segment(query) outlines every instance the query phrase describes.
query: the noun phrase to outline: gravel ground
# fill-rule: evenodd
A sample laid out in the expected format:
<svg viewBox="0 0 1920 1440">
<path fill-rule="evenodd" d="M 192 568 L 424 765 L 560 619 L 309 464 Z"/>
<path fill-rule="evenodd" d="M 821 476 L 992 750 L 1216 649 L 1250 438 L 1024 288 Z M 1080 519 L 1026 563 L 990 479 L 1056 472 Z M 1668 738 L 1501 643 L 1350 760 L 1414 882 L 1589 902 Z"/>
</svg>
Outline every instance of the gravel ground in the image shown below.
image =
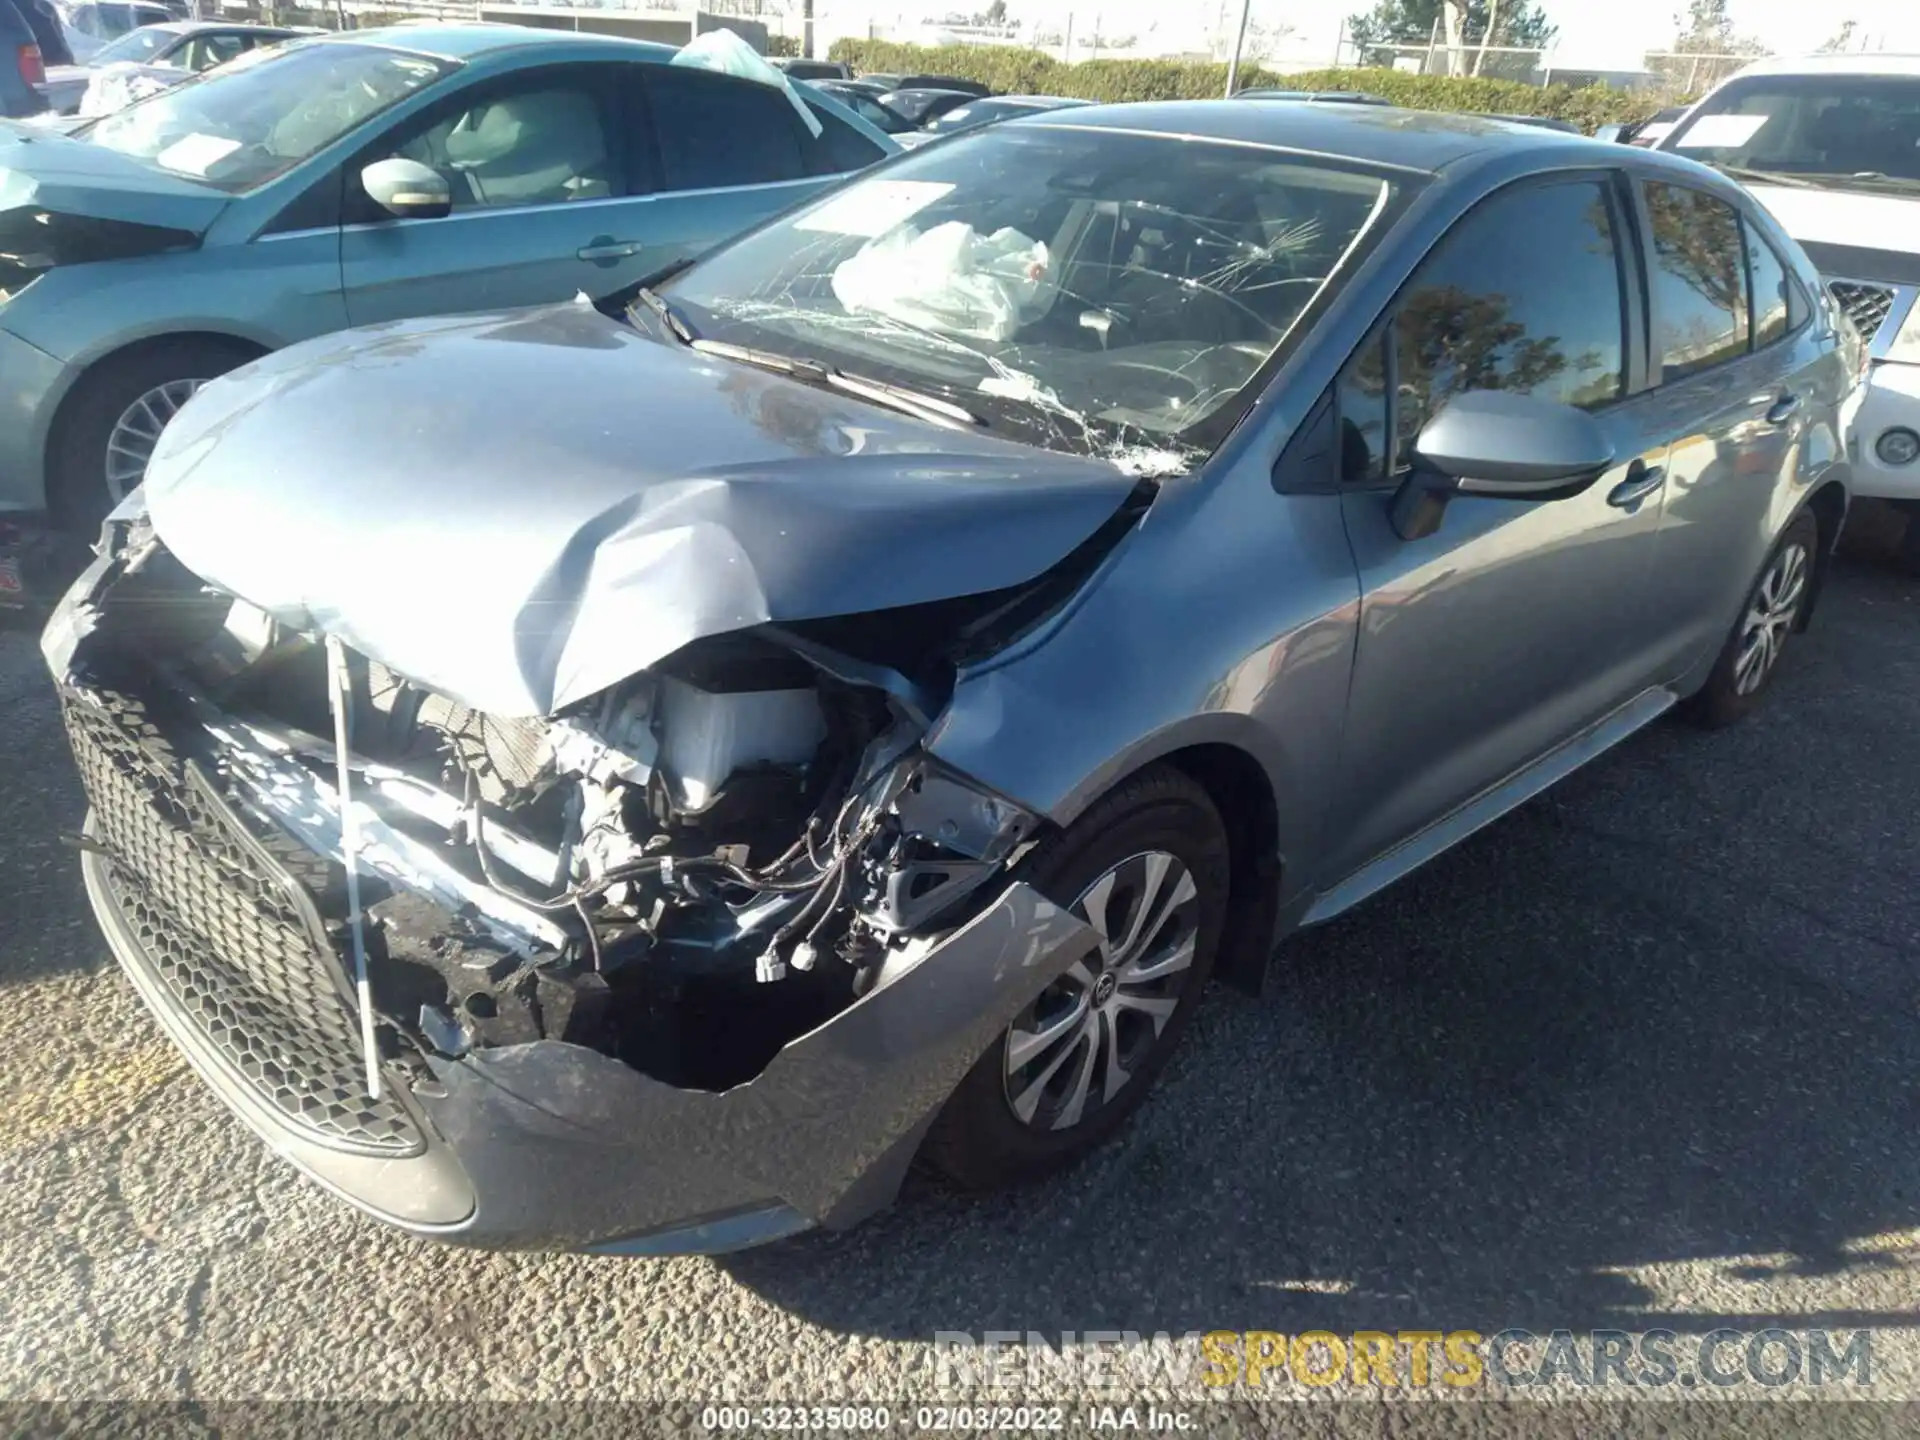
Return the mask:
<svg viewBox="0 0 1920 1440">
<path fill-rule="evenodd" d="M 1858 544 L 1760 716 L 1719 736 L 1664 722 L 1344 920 L 1288 944 L 1266 999 L 1213 998 L 1151 1103 L 1119 1143 L 1064 1179 L 1010 1196 L 976 1200 L 919 1180 L 893 1211 L 844 1236 L 812 1236 L 732 1258 L 658 1261 L 481 1254 L 412 1241 L 360 1217 L 275 1162 L 182 1068 L 109 960 L 84 906 L 74 854 L 55 837 L 78 826 L 81 800 L 32 638 L 0 633 L 0 994 L 7 1023 L 0 1064 L 0 1398 L 336 1398 L 927 1399 L 978 1381 L 936 1362 L 936 1331 L 1446 1330 L 1870 1328 L 1873 1396 L 1919 1399 L 1920 1171 L 1913 1078 L 1920 1066 L 1920 903 L 1912 860 L 1920 837 L 1920 588 Z M 1023 1397 L 1066 1399 L 1092 1382 L 1062 1375 L 1030 1383 Z"/>
</svg>

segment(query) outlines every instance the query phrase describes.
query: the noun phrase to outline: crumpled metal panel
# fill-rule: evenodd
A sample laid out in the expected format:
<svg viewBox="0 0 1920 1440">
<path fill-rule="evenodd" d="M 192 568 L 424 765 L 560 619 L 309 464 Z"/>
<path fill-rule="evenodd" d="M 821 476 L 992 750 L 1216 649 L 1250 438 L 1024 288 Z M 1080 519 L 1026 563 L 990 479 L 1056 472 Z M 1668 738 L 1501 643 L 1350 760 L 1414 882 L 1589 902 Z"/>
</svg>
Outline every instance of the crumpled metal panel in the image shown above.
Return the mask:
<svg viewBox="0 0 1920 1440">
<path fill-rule="evenodd" d="M 0 130 L 0 212 L 41 213 L 176 230 L 200 236 L 232 201 L 229 195 L 102 146 L 67 137 L 52 127 L 20 126 Z"/>
<path fill-rule="evenodd" d="M 167 429 L 147 475 L 147 505 L 161 539 L 191 571 L 302 628 L 313 625 L 439 692 L 499 716 L 543 715 L 598 692 L 704 635 L 927 602 L 1014 586 L 1042 574 L 1098 529 L 1136 483 L 1112 464 L 1002 442 L 981 431 L 946 429 L 748 367 L 658 343 L 582 304 L 502 316 L 409 322 L 317 340 L 276 354 L 204 389 Z"/>
<path fill-rule="evenodd" d="M 927 1124 L 975 1062 L 1048 984 L 1094 949 L 1098 937 L 1082 920 L 1017 882 L 971 922 L 924 949 L 913 963 L 846 1010 L 787 1045 L 758 1077 L 721 1094 L 675 1089 L 602 1055 L 550 1040 L 474 1053 L 434 1064 L 446 1093 L 422 1102 L 472 1180 L 479 1203 L 464 1239 L 501 1248 L 597 1244 L 779 1199 L 812 1224 L 847 1226 L 891 1202 Z"/>
</svg>

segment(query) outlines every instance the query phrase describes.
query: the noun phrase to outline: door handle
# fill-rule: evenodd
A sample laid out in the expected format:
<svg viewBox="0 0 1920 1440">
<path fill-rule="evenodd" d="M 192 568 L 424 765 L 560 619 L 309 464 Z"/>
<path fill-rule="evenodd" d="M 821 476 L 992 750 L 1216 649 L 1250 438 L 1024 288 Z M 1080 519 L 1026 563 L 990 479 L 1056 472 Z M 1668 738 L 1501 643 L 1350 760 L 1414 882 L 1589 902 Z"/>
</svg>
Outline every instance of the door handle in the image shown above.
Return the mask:
<svg viewBox="0 0 1920 1440">
<path fill-rule="evenodd" d="M 1797 412 L 1801 404 L 1801 397 L 1796 394 L 1787 394 L 1778 398 L 1767 411 L 1765 417 L 1768 423 L 1775 425 L 1782 425 Z"/>
<path fill-rule="evenodd" d="M 600 238 L 576 251 L 577 259 L 597 263 L 609 263 L 634 256 L 640 253 L 644 246 L 636 242 L 620 242 L 607 238 Z"/>
<path fill-rule="evenodd" d="M 1632 509 L 1663 486 L 1666 478 L 1664 466 L 1648 466 L 1637 459 L 1629 468 L 1626 478 L 1608 494 L 1607 503 L 1615 508 Z"/>
</svg>

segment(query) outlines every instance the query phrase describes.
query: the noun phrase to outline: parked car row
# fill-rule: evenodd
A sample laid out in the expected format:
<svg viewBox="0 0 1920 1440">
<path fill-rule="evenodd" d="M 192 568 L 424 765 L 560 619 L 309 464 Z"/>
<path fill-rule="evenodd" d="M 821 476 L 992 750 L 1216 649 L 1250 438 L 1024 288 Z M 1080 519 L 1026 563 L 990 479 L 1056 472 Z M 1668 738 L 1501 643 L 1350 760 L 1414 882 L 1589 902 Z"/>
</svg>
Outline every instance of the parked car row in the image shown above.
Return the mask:
<svg viewBox="0 0 1920 1440">
<path fill-rule="evenodd" d="M 39 113 L 47 107 L 38 87 L 46 79 L 46 67 L 40 44 L 40 38 L 21 7 L 11 0 L 0 0 L 0 118 L 22 118 Z"/>
<path fill-rule="evenodd" d="M 1494 121 L 1258 99 L 1046 109 L 901 149 L 824 90 L 692 70 L 657 48 L 550 32 L 445 27 L 299 41 L 215 70 L 69 136 L 16 127 L 0 152 L 0 193 L 28 196 L 49 234 L 0 246 L 0 410 L 29 420 L 0 438 L 0 476 L 27 474 L 102 538 L 42 639 L 91 806 L 80 863 L 103 934 L 158 1021 L 217 1093 L 280 1154 L 367 1212 L 416 1233 L 508 1247 L 710 1252 L 858 1220 L 891 1200 L 916 1155 L 979 1187 L 1050 1171 L 1109 1139 L 1147 1095 L 1213 977 L 1256 989 L 1278 939 L 1342 913 L 1672 709 L 1724 726 L 1759 706 L 1815 606 L 1860 463 L 1850 426 L 1868 353 L 1806 252 L 1753 193 L 1686 157 Z"/>
<path fill-rule="evenodd" d="M 191 18 L 190 7 L 182 3 L 163 4 L 148 0 L 84 0 L 61 7 L 59 14 L 73 63 L 89 63 L 99 50 L 141 27 Z"/>
<path fill-rule="evenodd" d="M 804 80 L 846 104 L 871 123 L 890 134 L 906 149 L 932 138 L 1039 111 L 1083 105 L 1091 102 L 1061 97 L 991 94 L 985 85 L 953 77 L 930 75 L 851 75 L 850 67 L 838 62 L 791 60 L 775 62 L 791 77 Z"/>
<path fill-rule="evenodd" d="M 121 108 L 132 101 L 172 86 L 258 48 L 321 31 L 226 22 L 164 21 L 143 25 L 100 47 L 82 64 L 49 67 L 40 89 L 50 111 L 60 115 L 98 116 Z"/>
</svg>

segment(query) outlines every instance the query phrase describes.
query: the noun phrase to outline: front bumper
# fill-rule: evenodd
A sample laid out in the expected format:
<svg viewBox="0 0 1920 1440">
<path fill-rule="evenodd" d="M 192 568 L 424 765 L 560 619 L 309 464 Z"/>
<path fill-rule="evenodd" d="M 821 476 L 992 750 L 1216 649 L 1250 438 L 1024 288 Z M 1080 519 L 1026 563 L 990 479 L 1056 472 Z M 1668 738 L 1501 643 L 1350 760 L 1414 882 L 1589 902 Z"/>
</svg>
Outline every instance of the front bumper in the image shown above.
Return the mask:
<svg viewBox="0 0 1920 1440">
<path fill-rule="evenodd" d="M 1889 500 L 1920 500 L 1920 460 L 1901 466 L 1889 466 L 1877 455 L 1876 442 L 1891 428 L 1902 427 L 1920 434 L 1920 365 L 1887 360 L 1874 361 L 1865 382 L 1855 394 L 1849 431 L 1856 439 L 1856 454 L 1852 457 L 1853 493 L 1859 497 Z"/>
<path fill-rule="evenodd" d="M 1014 883 L 969 923 L 889 966 L 872 992 L 785 1047 L 755 1079 L 722 1093 L 677 1089 L 596 1051 L 552 1040 L 425 1058 L 424 1066 L 385 1065 L 382 1098 L 370 1100 L 355 1077 L 354 1022 L 337 937 L 320 922 L 310 888 L 292 872 L 331 862 L 232 803 L 195 765 L 176 763 L 126 726 L 84 686 L 63 685 L 63 701 L 92 809 L 82 867 L 90 900 L 110 945 L 144 1001 L 202 1078 L 275 1152 L 374 1217 L 419 1234 L 496 1248 L 617 1250 L 626 1253 L 713 1252 L 771 1240 L 811 1226 L 844 1227 L 889 1204 L 936 1109 L 1023 1007 L 1095 944 L 1088 927 L 1026 886 Z"/>
</svg>

